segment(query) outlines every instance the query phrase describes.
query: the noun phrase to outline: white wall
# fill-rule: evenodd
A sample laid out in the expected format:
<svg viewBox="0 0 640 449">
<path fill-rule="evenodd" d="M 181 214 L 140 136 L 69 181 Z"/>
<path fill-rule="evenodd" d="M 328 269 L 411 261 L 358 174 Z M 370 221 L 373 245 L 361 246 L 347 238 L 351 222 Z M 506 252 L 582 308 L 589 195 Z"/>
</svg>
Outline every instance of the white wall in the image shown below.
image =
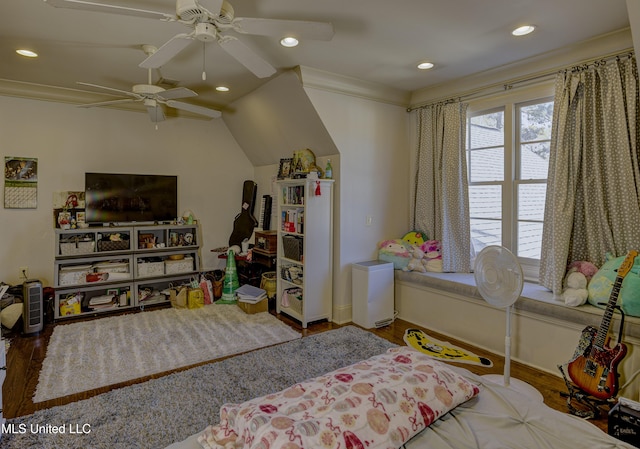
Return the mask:
<svg viewBox="0 0 640 449">
<path fill-rule="evenodd" d="M 408 230 L 409 204 L 408 200 L 409 182 L 409 170 L 408 115 L 403 107 L 313 88 L 304 87 L 339 151 L 339 159 L 331 158 L 336 180 L 334 195 L 334 286 L 333 317 L 336 322 L 351 321 L 351 264 L 359 261 L 377 259 L 377 243 L 382 239 L 400 237 Z M 365 225 L 367 215 L 372 217 L 371 227 Z"/>
<path fill-rule="evenodd" d="M 38 203 L 36 209 L 0 209 L 0 227 L 3 237 L 0 247 L 0 280 L 9 283 L 19 283 L 18 266 L 29 266 L 29 277 L 40 279 L 47 285 L 53 284 L 54 238 L 52 207 L 53 191 L 84 190 L 84 173 L 89 171 L 178 175 L 178 213 L 189 208 L 201 223 L 203 236 L 202 265 L 207 269 L 219 267 L 219 261 L 210 250 L 227 244 L 233 228 L 233 219 L 240 210 L 243 180 L 253 178 L 254 169 L 222 120 L 209 121 L 181 118 L 171 118 L 161 123 L 156 131 L 146 114 L 97 108 L 81 109 L 72 105 L 0 96 L 0 128 L 2 156 L 38 157 Z"/>
</svg>

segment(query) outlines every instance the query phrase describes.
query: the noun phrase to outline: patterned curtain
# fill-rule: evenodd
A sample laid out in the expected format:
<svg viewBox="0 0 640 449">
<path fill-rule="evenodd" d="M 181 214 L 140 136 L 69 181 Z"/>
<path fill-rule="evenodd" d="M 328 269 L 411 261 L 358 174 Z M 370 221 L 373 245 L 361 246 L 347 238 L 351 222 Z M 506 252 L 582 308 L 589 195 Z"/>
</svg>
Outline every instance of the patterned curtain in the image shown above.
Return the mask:
<svg viewBox="0 0 640 449">
<path fill-rule="evenodd" d="M 411 213 L 412 228 L 427 232 L 430 239 L 440 240 L 442 246 L 443 268 L 444 272 L 470 272 L 470 233 L 467 170 L 465 146 L 467 104 L 457 102 L 453 103 L 432 105 L 418 110 L 418 145 L 415 180 L 414 203 Z"/>
<path fill-rule="evenodd" d="M 630 249 L 640 249 L 640 180 L 638 144 L 640 133 L 638 110 L 638 76 L 635 57 L 627 57 L 606 63 L 601 62 L 588 67 L 578 67 L 559 74 L 556 79 L 554 112 L 540 271 L 540 283 L 557 294 L 561 294 L 563 281 L 568 263 L 579 260 L 587 260 L 600 267 L 604 262 L 606 251 L 616 256 L 624 255 Z"/>
</svg>

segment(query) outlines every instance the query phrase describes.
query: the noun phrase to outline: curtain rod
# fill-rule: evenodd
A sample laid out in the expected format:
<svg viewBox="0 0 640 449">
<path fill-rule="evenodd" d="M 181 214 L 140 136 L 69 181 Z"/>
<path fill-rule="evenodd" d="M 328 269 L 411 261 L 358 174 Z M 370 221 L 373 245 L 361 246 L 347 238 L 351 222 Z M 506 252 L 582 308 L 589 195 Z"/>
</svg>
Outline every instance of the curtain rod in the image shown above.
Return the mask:
<svg viewBox="0 0 640 449">
<path fill-rule="evenodd" d="M 410 112 L 440 103 L 444 103 L 459 100 L 466 100 L 480 98 L 497 93 L 501 90 L 506 91 L 518 86 L 515 85 L 528 85 L 533 82 L 540 82 L 541 80 L 550 79 L 563 70 L 568 70 L 575 67 L 591 65 L 599 61 L 604 61 L 627 55 L 631 56 L 635 53 L 631 47 L 623 51 L 620 51 L 578 62 L 569 66 L 544 71 L 524 77 L 516 78 L 507 81 L 495 83 L 467 91 L 451 97 L 444 97 L 407 108 L 407 112 Z"/>
</svg>

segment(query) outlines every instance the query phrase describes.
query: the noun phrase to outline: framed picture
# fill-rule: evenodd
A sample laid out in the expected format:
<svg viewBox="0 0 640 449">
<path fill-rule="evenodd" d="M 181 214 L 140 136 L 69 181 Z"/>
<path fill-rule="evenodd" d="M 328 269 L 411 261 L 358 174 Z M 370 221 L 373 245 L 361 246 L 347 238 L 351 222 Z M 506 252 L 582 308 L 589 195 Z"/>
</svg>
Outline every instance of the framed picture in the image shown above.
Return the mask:
<svg viewBox="0 0 640 449">
<path fill-rule="evenodd" d="M 107 289 L 107 295 L 112 296 L 118 296 L 119 294 L 119 289 L 115 288 L 116 289 Z"/>
<path fill-rule="evenodd" d="M 291 177 L 292 171 L 292 166 L 293 158 L 284 158 L 280 159 L 280 164 L 278 174 L 278 179 L 286 179 Z"/>
</svg>

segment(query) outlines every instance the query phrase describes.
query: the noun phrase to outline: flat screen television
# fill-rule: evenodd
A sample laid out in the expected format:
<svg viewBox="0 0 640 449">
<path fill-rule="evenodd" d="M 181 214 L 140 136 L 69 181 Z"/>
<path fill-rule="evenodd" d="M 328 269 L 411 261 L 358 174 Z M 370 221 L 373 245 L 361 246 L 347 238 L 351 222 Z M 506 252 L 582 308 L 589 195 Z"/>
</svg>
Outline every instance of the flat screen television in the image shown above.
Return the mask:
<svg viewBox="0 0 640 449">
<path fill-rule="evenodd" d="M 157 222 L 170 221 L 177 217 L 177 176 L 157 175 L 127 174 L 99 173 L 85 173 L 85 219 L 87 223 Z"/>
</svg>

